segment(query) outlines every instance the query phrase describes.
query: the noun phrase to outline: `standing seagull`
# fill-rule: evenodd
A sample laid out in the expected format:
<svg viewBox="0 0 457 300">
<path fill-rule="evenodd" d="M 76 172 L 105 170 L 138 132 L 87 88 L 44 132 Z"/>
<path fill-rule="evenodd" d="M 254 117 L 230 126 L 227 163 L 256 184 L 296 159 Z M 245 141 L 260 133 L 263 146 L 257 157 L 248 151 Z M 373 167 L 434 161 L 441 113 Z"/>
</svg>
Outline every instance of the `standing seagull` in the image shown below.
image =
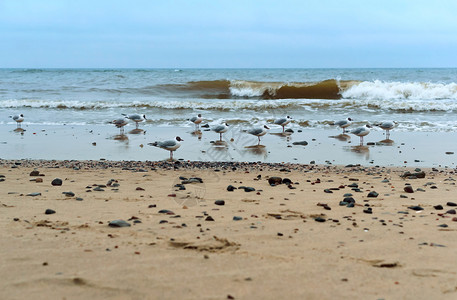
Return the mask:
<svg viewBox="0 0 457 300">
<path fill-rule="evenodd" d="M 174 139 L 176 140 L 157 141 L 153 143 L 148 143 L 148 145 L 157 147 L 170 151 L 170 160 L 173 160 L 173 151 L 177 150 L 181 145 L 181 143 L 179 142 L 184 141 L 178 136 Z"/>
<path fill-rule="evenodd" d="M 123 135 L 124 133 L 124 129 L 123 127 L 129 123 L 127 122 L 126 118 L 118 118 L 120 119 L 113 120 L 111 123 L 115 125 L 118 128 L 120 128 L 120 135 Z"/>
<path fill-rule="evenodd" d="M 389 139 L 390 137 L 390 130 L 397 126 L 398 124 L 397 122 L 393 121 L 384 121 L 381 123 L 375 125 L 381 128 L 381 129 L 386 130 L 386 139 Z"/>
<path fill-rule="evenodd" d="M 17 128 L 21 128 L 21 124 L 24 120 L 24 116 L 25 115 L 22 114 L 18 115 L 11 116 L 9 117 L 13 119 L 13 120 L 17 122 Z"/>
<path fill-rule="evenodd" d="M 226 122 L 225 124 L 219 125 L 216 126 L 212 128 L 213 131 L 220 134 L 220 141 L 222 141 L 222 133 L 223 133 L 227 132 L 228 128 L 228 124 Z"/>
<path fill-rule="evenodd" d="M 255 128 L 248 130 L 248 133 L 254 135 L 258 137 L 258 145 L 260 145 L 260 137 L 266 134 L 267 132 L 270 128 L 265 125 L 264 126 L 259 128 Z"/>
<path fill-rule="evenodd" d="M 362 126 L 364 127 L 359 127 L 352 130 L 351 133 L 360 137 L 360 145 L 363 145 L 363 137 L 369 134 L 371 126 L 367 124 L 368 125 Z"/>
<path fill-rule="evenodd" d="M 285 117 L 287 118 L 280 118 L 275 120 L 274 123 L 274 124 L 282 126 L 283 130 L 283 134 L 285 129 L 284 127 L 291 122 L 292 118 L 289 116 Z"/>
<path fill-rule="evenodd" d="M 336 125 L 343 129 L 343 134 L 346 133 L 346 128 L 350 126 L 352 123 L 352 119 L 350 118 L 346 118 L 348 119 L 338 121 L 333 123 L 333 125 Z"/>
<path fill-rule="evenodd" d="M 188 120 L 192 122 L 196 125 L 196 129 L 198 129 L 200 124 L 201 123 L 203 119 L 202 120 L 202 116 L 203 115 L 199 114 L 195 117 L 193 117 L 190 119 Z"/>
<path fill-rule="evenodd" d="M 147 120 L 145 115 L 135 114 L 130 115 L 122 114 L 122 115 L 131 120 L 135 122 L 136 124 L 136 129 L 138 129 L 139 123 L 144 121 Z"/>
</svg>

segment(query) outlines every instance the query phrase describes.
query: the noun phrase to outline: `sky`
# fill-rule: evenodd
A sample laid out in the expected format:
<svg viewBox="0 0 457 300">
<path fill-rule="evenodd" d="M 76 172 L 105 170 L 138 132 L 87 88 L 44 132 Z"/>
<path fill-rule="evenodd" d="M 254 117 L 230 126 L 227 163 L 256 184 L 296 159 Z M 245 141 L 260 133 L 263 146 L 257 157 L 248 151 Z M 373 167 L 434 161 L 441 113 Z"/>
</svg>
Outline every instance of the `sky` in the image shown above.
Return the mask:
<svg viewBox="0 0 457 300">
<path fill-rule="evenodd" d="M 282 0 L 278 1 L 262 0 L 91 0 L 0 0 L 0 68 L 225 68 L 362 68 L 395 67 L 457 67 L 457 0 L 434 1 L 412 0 Z"/>
</svg>

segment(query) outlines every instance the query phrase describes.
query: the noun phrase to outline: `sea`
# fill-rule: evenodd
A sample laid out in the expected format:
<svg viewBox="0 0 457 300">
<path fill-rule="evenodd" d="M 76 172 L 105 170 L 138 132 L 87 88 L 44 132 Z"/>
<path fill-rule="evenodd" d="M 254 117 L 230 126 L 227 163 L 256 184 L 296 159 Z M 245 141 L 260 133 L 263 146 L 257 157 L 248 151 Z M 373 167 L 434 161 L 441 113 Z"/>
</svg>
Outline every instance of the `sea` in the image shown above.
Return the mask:
<svg viewBox="0 0 457 300">
<path fill-rule="evenodd" d="M 451 68 L 427 69 L 370 69 L 193 69 L 0 69 L 0 124 L 15 124 L 9 116 L 22 113 L 25 117 L 24 124 L 32 125 L 113 126 L 111 122 L 125 114 L 137 113 L 146 115 L 148 121 L 141 126 L 170 127 L 190 127 L 194 126 L 188 119 L 198 114 L 203 116 L 203 124 L 215 125 L 223 123 L 252 126 L 270 123 L 276 118 L 288 116 L 292 118 L 291 128 L 312 129 L 331 129 L 334 121 L 351 117 L 356 124 L 374 123 L 387 120 L 399 122 L 396 131 L 448 132 L 457 130 L 457 69 Z"/>
</svg>

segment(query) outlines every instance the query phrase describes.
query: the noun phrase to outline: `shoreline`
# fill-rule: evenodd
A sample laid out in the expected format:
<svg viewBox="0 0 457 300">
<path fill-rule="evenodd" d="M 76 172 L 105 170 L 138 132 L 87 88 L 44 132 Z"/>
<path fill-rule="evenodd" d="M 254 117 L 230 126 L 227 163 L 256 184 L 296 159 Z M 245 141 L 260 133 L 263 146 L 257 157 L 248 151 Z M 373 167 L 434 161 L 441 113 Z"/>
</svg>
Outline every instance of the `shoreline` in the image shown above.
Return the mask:
<svg viewBox="0 0 457 300">
<path fill-rule="evenodd" d="M 191 128 L 167 127 L 141 127 L 145 130 L 133 134 L 126 128 L 127 134 L 121 138 L 117 135 L 118 129 L 113 126 L 40 126 L 38 131 L 25 127 L 23 134 L 13 131 L 10 126 L 0 126 L 7 133 L 0 138 L 0 159 L 90 160 L 131 161 L 159 161 L 168 159 L 169 151 L 149 146 L 149 142 L 172 139 L 178 135 L 185 140 L 180 148 L 174 153 L 174 157 L 181 161 L 204 161 L 284 163 L 340 165 L 357 164 L 367 166 L 374 165 L 390 167 L 395 166 L 404 167 L 447 167 L 454 168 L 456 164 L 454 157 L 457 148 L 453 141 L 457 139 L 457 132 L 392 132 L 390 140 L 386 142 L 382 130 L 374 130 L 366 137 L 364 146 L 359 146 L 359 138 L 353 135 L 341 136 L 338 129 L 328 129 L 294 128 L 292 135 L 282 135 L 279 128 L 272 128 L 269 134 L 262 137 L 261 145 L 265 147 L 254 147 L 257 143 L 257 138 L 246 133 L 244 127 L 231 127 L 230 131 L 224 134 L 222 144 L 216 142 L 220 135 L 203 128 L 200 134 L 195 134 Z M 308 145 L 294 145 L 295 142 L 306 142 Z"/>
<path fill-rule="evenodd" d="M 0 228 L 0 254 L 5 262 L 0 265 L 0 273 L 3 277 L 0 292 L 1 299 L 53 299 L 57 298 L 78 299 L 252 299 L 302 298 L 380 299 L 454 299 L 457 289 L 455 254 L 457 222 L 455 211 L 457 191 L 455 170 L 448 168 L 423 169 L 423 176 L 403 176 L 406 171 L 419 172 L 413 168 L 394 167 L 313 165 L 230 162 L 84 161 L 0 160 Z M 127 222 L 129 227 L 113 227 L 109 224 L 117 220 Z M 62 185 L 52 185 L 55 178 L 62 179 Z M 410 185 L 413 193 L 405 190 Z"/>
</svg>

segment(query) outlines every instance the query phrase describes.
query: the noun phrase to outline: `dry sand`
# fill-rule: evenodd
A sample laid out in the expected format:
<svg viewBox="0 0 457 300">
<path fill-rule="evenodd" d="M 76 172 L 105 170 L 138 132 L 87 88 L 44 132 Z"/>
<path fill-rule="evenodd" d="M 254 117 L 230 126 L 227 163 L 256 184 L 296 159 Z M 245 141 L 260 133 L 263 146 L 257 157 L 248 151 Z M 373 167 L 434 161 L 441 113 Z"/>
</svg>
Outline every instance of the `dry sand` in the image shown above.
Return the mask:
<svg viewBox="0 0 457 300">
<path fill-rule="evenodd" d="M 249 164 L 185 164 L 114 162 L 83 162 L 23 161 L 15 166 L 13 161 L 0 160 L 0 235 L 0 277 L 0 299 L 455 299 L 457 295 L 457 248 L 455 212 L 451 202 L 457 202 L 456 177 L 452 169 L 426 169 L 424 178 L 402 178 L 406 168 L 386 168 Z M 173 186 L 182 183 L 178 176 L 201 178 L 203 182 L 183 183 L 185 191 Z M 270 185 L 267 179 L 274 176 L 291 179 L 292 184 Z M 339 206 L 346 193 L 352 193 L 356 203 L 354 207 Z M 119 228 L 109 227 L 109 221 L 125 220 L 132 226 Z M 256 188 L 250 192 L 240 189 L 227 191 L 229 185 Z M 61 186 L 50 185 L 55 177 L 64 180 Z M 415 193 L 406 193 L 403 188 L 410 183 Z M 378 197 L 368 197 L 369 191 L 377 191 Z M 350 184 L 357 184 L 360 192 L 351 189 Z M 34 169 L 40 172 L 39 176 L 29 176 Z M 215 200 L 225 200 L 225 205 L 216 205 Z M 55 210 L 55 214 L 44 214 L 47 209 Z M 436 210 L 435 205 L 442 205 L 443 210 Z M 415 211 L 413 206 L 420 206 L 423 210 Z M 75 196 L 62 194 L 71 191 Z M 32 193 L 41 193 L 37 196 L 27 196 Z"/>
</svg>

